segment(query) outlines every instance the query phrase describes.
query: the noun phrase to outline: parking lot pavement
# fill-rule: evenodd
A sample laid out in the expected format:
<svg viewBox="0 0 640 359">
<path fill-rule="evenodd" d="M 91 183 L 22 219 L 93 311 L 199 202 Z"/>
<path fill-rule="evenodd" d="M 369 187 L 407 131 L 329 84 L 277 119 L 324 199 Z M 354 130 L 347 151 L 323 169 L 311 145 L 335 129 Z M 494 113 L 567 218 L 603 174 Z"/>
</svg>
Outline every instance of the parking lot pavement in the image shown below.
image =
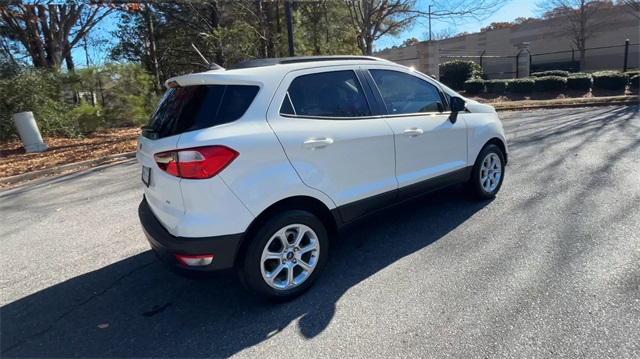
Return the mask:
<svg viewBox="0 0 640 359">
<path fill-rule="evenodd" d="M 309 293 L 289 303 L 275 306 L 255 299 L 229 274 L 206 280 L 183 279 L 165 271 L 149 250 L 138 223 L 136 209 L 142 194 L 137 163 L 127 162 L 35 182 L 0 192 L 1 357 L 282 357 L 294 355 L 300 357 L 572 357 L 613 358 L 640 357 L 640 119 L 638 106 L 501 113 L 511 149 L 502 190 L 494 201 L 477 202 L 467 199 L 459 188 L 450 188 L 374 216 L 351 227 L 333 241 L 328 266 L 320 281 Z"/>
</svg>

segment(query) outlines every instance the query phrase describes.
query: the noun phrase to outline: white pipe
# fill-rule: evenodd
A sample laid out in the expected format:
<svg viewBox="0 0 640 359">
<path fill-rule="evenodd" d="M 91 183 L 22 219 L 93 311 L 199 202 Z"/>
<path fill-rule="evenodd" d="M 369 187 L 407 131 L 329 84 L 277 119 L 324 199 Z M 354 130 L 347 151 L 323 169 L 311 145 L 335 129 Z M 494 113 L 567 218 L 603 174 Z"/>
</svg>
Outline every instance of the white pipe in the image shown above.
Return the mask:
<svg viewBox="0 0 640 359">
<path fill-rule="evenodd" d="M 24 146 L 26 152 L 41 152 L 47 150 L 47 147 L 42 138 L 33 114 L 32 112 L 21 112 L 13 115 L 13 120 Z"/>
</svg>

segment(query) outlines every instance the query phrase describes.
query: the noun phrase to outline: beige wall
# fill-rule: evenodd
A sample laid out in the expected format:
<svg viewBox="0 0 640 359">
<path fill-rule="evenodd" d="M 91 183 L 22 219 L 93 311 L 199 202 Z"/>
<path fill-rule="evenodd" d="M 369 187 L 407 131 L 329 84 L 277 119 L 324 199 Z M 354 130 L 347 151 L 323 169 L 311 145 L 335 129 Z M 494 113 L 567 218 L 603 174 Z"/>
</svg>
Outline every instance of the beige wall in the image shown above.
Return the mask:
<svg viewBox="0 0 640 359">
<path fill-rule="evenodd" d="M 456 55 L 467 56 L 459 59 L 479 61 L 479 54 L 486 50 L 483 60 L 483 69 L 485 73 L 507 72 L 503 75 L 493 74 L 490 78 L 507 77 L 515 77 L 516 58 L 495 58 L 491 56 L 516 56 L 519 51 L 518 46 L 528 41 L 533 65 L 571 60 L 571 52 L 549 55 L 535 55 L 538 54 L 561 51 L 571 51 L 571 47 L 576 48 L 568 38 L 553 33 L 560 26 L 553 20 L 541 20 L 514 26 L 508 29 L 495 30 L 431 42 L 422 42 L 415 46 L 382 51 L 373 55 L 409 66 L 413 66 L 424 72 L 434 73 L 433 61 L 445 62 L 455 59 L 443 57 Z M 587 40 L 586 48 L 621 45 L 628 39 L 632 44 L 640 42 L 640 21 L 623 7 L 601 13 L 610 24 Z M 614 48 L 587 50 L 585 64 L 582 70 L 623 69 L 624 46 Z M 628 68 L 640 68 L 640 45 L 633 45 L 629 47 Z M 579 61 L 579 52 L 575 50 L 575 61 Z"/>
</svg>

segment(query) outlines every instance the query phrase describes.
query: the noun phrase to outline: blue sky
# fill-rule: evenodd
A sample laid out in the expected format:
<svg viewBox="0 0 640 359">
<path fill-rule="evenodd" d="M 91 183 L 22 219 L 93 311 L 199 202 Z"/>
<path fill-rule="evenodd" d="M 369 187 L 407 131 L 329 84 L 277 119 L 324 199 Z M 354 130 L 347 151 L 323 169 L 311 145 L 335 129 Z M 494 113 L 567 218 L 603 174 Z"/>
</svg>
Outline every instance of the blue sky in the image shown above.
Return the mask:
<svg viewBox="0 0 640 359">
<path fill-rule="evenodd" d="M 432 33 L 437 33 L 448 28 L 454 29 L 454 33 L 467 32 L 472 33 L 479 32 L 480 28 L 487 26 L 493 22 L 509 22 L 519 17 L 535 17 L 535 1 L 527 0 L 511 0 L 509 3 L 501 8 L 495 13 L 486 19 L 480 22 L 473 20 L 467 23 L 453 24 L 443 22 L 432 19 Z M 426 34 L 428 34 L 428 21 L 420 21 L 425 24 L 417 24 L 411 29 L 402 33 L 399 37 L 385 36 L 375 43 L 377 49 L 382 49 L 396 45 L 400 45 L 406 39 L 414 37 L 420 40 L 427 40 Z M 431 2 L 428 0 L 418 0 L 419 7 L 425 11 Z M 432 11 L 438 11 L 432 7 Z"/>
</svg>

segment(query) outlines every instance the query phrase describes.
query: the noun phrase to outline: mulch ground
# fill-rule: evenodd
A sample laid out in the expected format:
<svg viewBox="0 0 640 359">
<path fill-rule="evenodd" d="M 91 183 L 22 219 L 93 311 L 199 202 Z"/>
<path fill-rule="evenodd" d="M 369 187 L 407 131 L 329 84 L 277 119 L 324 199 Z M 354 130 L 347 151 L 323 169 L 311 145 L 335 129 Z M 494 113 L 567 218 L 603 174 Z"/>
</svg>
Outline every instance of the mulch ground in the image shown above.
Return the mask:
<svg viewBox="0 0 640 359">
<path fill-rule="evenodd" d="M 105 156 L 135 151 L 137 138 L 140 132 L 138 127 L 132 128 L 121 128 L 97 133 L 85 138 L 67 138 L 45 137 L 44 141 L 48 148 L 45 152 L 25 153 L 22 142 L 15 140 L 0 143 L 0 178 L 21 174 L 66 164 L 104 157 Z"/>
</svg>

